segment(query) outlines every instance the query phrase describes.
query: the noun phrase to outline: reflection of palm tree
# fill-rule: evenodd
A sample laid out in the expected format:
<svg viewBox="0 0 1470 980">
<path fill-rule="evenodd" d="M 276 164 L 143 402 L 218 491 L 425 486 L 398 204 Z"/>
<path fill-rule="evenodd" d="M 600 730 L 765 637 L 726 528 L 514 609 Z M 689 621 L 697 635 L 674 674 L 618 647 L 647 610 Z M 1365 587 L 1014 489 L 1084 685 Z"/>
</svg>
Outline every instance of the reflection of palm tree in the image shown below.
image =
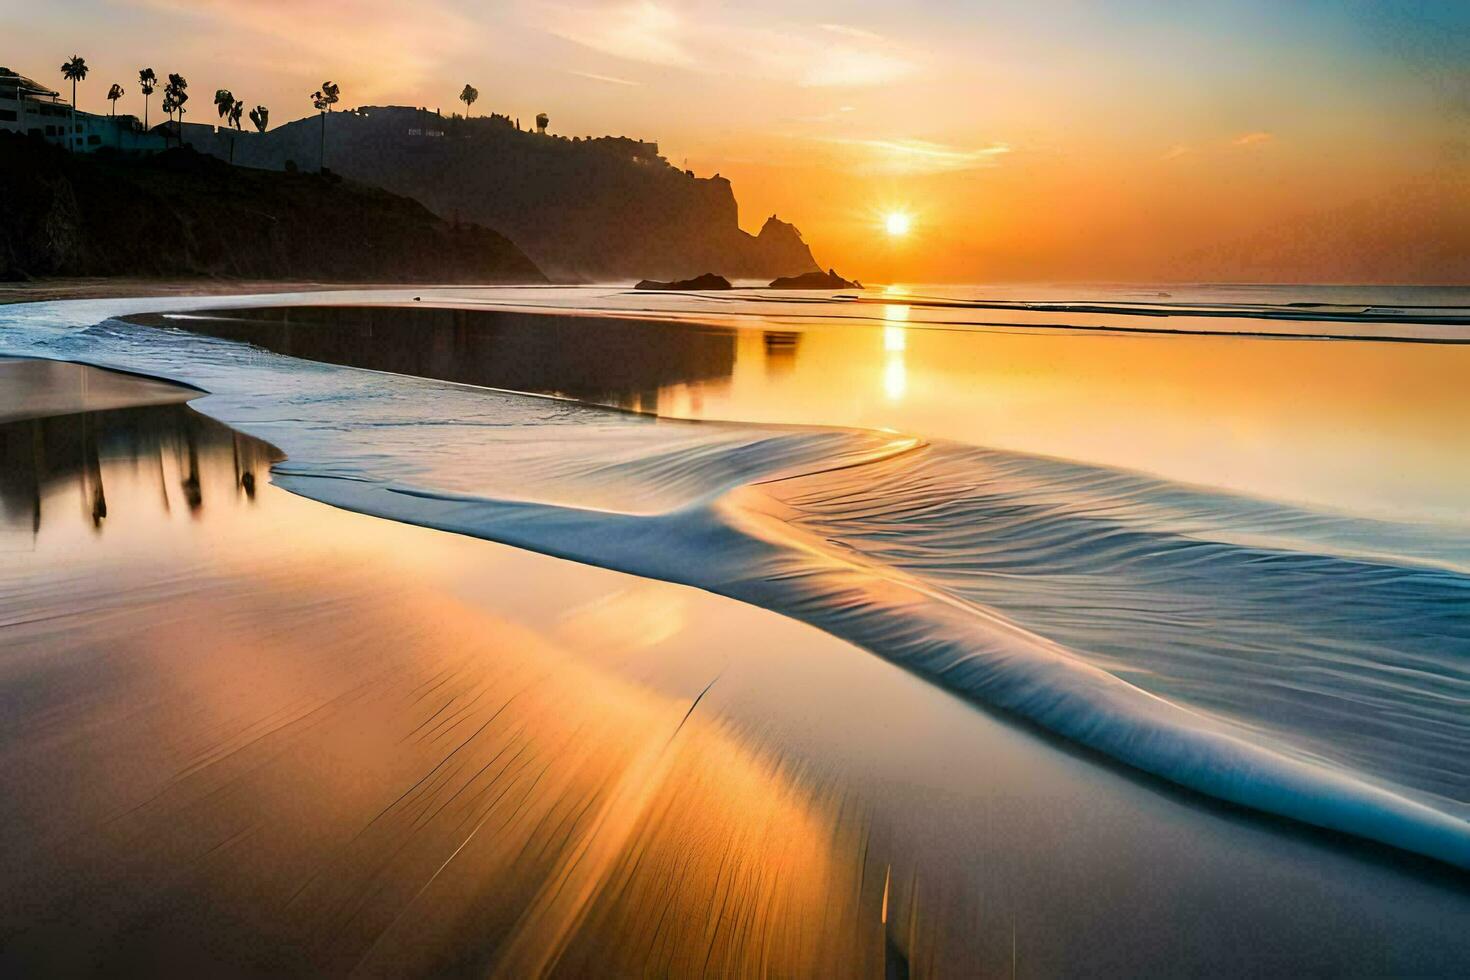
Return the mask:
<svg viewBox="0 0 1470 980">
<path fill-rule="evenodd" d="M 144 128 L 147 129 L 148 121 L 148 99 L 155 90 L 157 79 L 155 71 L 151 68 L 144 68 L 139 71 L 139 80 L 140 90 L 145 98 L 145 105 Z"/>
<path fill-rule="evenodd" d="M 42 421 L 34 418 L 31 422 L 32 440 L 32 471 L 33 479 L 32 488 L 33 510 L 33 537 L 39 533 L 42 517 L 41 477 L 46 467 Z"/>
<path fill-rule="evenodd" d="M 90 496 L 90 514 L 94 528 L 100 529 L 102 521 L 106 516 L 107 510 L 100 463 L 100 457 L 92 425 L 93 419 L 89 412 L 81 416 L 83 452 L 83 464 L 82 481 L 84 492 Z"/>
<path fill-rule="evenodd" d="M 195 435 L 192 429 L 186 428 L 185 435 L 187 449 L 188 471 L 181 484 L 187 502 L 191 511 L 198 512 L 202 506 L 202 491 L 200 481 L 198 451 Z"/>
<path fill-rule="evenodd" d="M 78 55 L 73 55 L 71 59 L 63 63 L 60 70 L 64 78 L 72 82 L 71 116 L 72 124 L 68 139 L 68 147 L 74 146 L 75 140 L 75 118 L 77 82 L 85 79 L 89 71 L 84 59 Z"/>
</svg>

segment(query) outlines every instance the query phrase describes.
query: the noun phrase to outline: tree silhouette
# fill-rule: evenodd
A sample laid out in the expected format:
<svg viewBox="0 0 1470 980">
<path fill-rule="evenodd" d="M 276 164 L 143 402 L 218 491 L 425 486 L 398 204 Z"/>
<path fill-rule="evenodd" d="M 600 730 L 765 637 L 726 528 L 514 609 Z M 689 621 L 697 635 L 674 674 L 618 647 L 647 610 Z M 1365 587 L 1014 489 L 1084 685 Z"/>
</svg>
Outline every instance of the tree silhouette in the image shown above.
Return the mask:
<svg viewBox="0 0 1470 980">
<path fill-rule="evenodd" d="M 459 100 L 465 102 L 467 108 L 465 117 L 469 119 L 470 109 L 475 101 L 477 101 L 479 94 L 477 89 L 470 85 L 466 84 L 459 96 Z"/>
<path fill-rule="evenodd" d="M 249 118 L 256 127 L 259 132 L 264 132 L 268 124 L 269 112 L 268 108 L 262 105 L 259 105 L 250 111 Z"/>
<path fill-rule="evenodd" d="M 536 125 L 539 133 L 544 134 L 549 124 L 549 117 L 545 112 L 537 113 L 536 120 Z"/>
<path fill-rule="evenodd" d="M 111 103 L 110 115 L 115 119 L 115 113 L 116 101 L 122 97 L 125 93 L 123 87 L 117 83 L 113 83 L 110 87 L 106 97 Z"/>
<path fill-rule="evenodd" d="M 219 117 L 226 121 L 227 127 L 233 126 L 237 131 L 239 128 L 239 117 L 237 108 L 244 105 L 235 99 L 232 92 L 227 89 L 218 89 L 215 94 L 214 101 Z M 233 155 L 235 147 L 235 140 L 233 135 L 230 140 L 229 160 L 233 164 Z"/>
<path fill-rule="evenodd" d="M 176 129 L 179 145 L 182 145 L 182 119 L 185 112 L 184 104 L 189 98 L 186 90 L 188 85 L 187 81 L 182 75 L 171 72 L 168 76 L 168 83 L 165 88 L 165 105 L 166 111 L 172 102 L 171 117 L 176 113 L 178 117 Z"/>
<path fill-rule="evenodd" d="M 85 79 L 89 70 L 84 59 L 78 55 L 74 55 L 60 67 L 63 77 L 72 82 L 71 118 L 73 125 L 69 126 L 67 144 L 69 148 L 75 145 L 75 119 L 77 83 Z"/>
<path fill-rule="evenodd" d="M 228 116 L 229 124 L 235 128 L 237 132 L 242 130 L 241 119 L 244 109 L 244 105 L 242 101 L 235 101 L 229 109 Z"/>
<path fill-rule="evenodd" d="M 324 170 L 325 138 L 325 117 L 330 104 L 323 91 L 319 89 L 312 96 L 313 105 L 319 112 L 321 120 L 319 158 L 319 170 Z"/>
<path fill-rule="evenodd" d="M 140 89 L 145 98 L 145 105 L 144 128 L 147 129 L 148 119 L 148 99 L 154 91 L 157 83 L 157 77 L 155 71 L 151 68 L 144 68 L 139 71 L 139 81 Z"/>
<path fill-rule="evenodd" d="M 174 113 L 178 108 L 179 104 L 177 101 L 173 92 L 166 88 L 165 89 L 162 101 L 162 107 L 172 124 Z M 172 131 L 171 125 L 164 135 L 167 143 L 168 136 Z"/>
<path fill-rule="evenodd" d="M 312 94 L 313 105 L 319 112 L 321 116 L 321 128 L 319 158 L 319 170 L 325 171 L 325 115 L 331 111 L 331 106 L 339 101 L 340 87 L 331 81 L 325 81 L 319 90 Z"/>
</svg>

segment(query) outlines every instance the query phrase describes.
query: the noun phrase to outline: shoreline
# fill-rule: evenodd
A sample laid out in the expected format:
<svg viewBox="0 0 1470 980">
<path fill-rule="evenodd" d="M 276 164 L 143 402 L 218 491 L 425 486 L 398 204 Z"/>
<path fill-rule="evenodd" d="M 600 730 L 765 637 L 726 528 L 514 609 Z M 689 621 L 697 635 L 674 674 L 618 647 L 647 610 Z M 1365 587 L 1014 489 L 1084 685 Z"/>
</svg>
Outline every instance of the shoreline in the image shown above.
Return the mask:
<svg viewBox="0 0 1470 980">
<path fill-rule="evenodd" d="M 1422 879 L 1408 869 L 1398 872 L 1390 858 L 1379 864 L 1324 841 L 1305 840 L 1254 821 L 1242 821 L 1180 802 L 1060 751 L 1055 746 L 982 713 L 909 674 L 836 639 L 761 609 L 688 589 L 560 561 L 511 548 L 354 515 L 291 495 L 263 480 L 255 483 L 259 502 L 291 513 L 291 533 L 230 535 L 228 548 L 203 537 L 174 557 L 151 558 L 132 552 L 122 556 L 129 582 L 139 581 L 141 570 L 166 568 L 180 557 L 188 563 L 223 551 L 238 569 L 221 569 L 205 578 L 220 583 L 183 621 L 235 622 L 232 632 L 243 640 L 265 628 L 265 635 L 289 640 L 293 650 L 320 643 L 333 673 L 344 667 L 345 648 L 325 638 L 384 601 L 383 587 L 399 587 L 436 610 L 447 596 L 472 603 L 477 616 L 518 619 L 520 627 L 570 646 L 577 664 L 598 664 L 593 690 L 607 684 L 659 690 L 667 709 L 652 713 L 678 723 L 681 716 L 724 733 L 745 754 L 754 753 L 756 773 L 783 773 L 798 786 L 773 791 L 776 799 L 807 801 L 780 819 L 781 832 L 790 837 L 791 819 L 805 808 L 814 838 L 836 842 L 816 849 L 823 872 L 805 862 L 794 883 L 827 882 L 818 888 L 825 902 L 840 894 L 841 919 L 856 928 L 845 952 L 856 970 L 878 962 L 883 954 L 865 936 L 883 936 L 875 909 L 884 878 L 895 882 L 893 922 L 922 923 L 918 931 L 888 936 L 914 965 L 966 961 L 1004 970 L 1011 937 L 1003 926 L 1020 924 L 1022 959 L 1040 972 L 1076 972 L 1085 967 L 1123 972 L 1150 972 L 1148 964 L 1127 957 L 1154 956 L 1152 972 L 1177 970 L 1181 962 L 1229 964 L 1264 972 L 1289 972 L 1306 963 L 1383 963 L 1388 971 L 1408 972 L 1410 963 L 1380 958 L 1409 955 L 1413 941 L 1426 950 L 1435 943 L 1446 964 L 1456 962 L 1455 922 L 1470 911 L 1470 896 L 1452 880 Z M 629 768 L 598 768 L 619 787 L 652 764 L 663 775 L 653 799 L 666 802 L 648 805 L 620 823 L 612 814 L 585 827 L 578 846 L 607 847 L 613 857 L 633 853 L 608 843 L 607 831 L 614 826 L 633 826 L 633 840 L 644 842 L 639 853 L 654 853 L 678 836 L 678 828 L 648 816 L 692 792 L 712 802 L 685 814 L 684 821 L 728 809 L 729 803 L 709 809 L 725 790 L 710 784 L 711 760 L 730 758 L 707 746 L 697 759 L 674 763 L 628 763 Z M 642 934 L 640 904 L 603 906 L 595 898 L 585 911 L 547 906 L 548 919 L 565 923 L 571 939 L 560 954 L 566 963 L 580 963 L 578 950 L 589 950 L 620 936 L 631 942 Z M 315 641 L 301 639 L 297 622 L 285 633 L 270 624 L 274 607 L 241 594 L 227 583 L 252 581 L 251 592 L 278 562 L 297 569 L 290 579 L 295 601 L 309 605 L 316 596 L 326 611 L 304 621 Z M 172 630 L 158 631 L 155 600 L 150 605 L 121 608 L 108 627 L 117 634 L 117 614 L 136 627 L 122 630 L 149 675 L 181 657 L 198 655 L 167 640 Z M 426 929 L 458 908 L 453 889 L 477 880 L 494 880 L 523 897 L 524 908 L 534 908 L 544 880 L 532 875 L 519 879 L 489 870 L 491 864 L 450 886 L 451 894 L 430 893 L 433 916 L 413 898 L 393 914 Z M 1219 928 L 1218 947 L 1197 937 L 1189 950 L 1176 946 L 1150 950 L 1149 920 L 1174 906 L 1182 890 L 1187 905 L 1213 917 Z M 647 598 L 675 595 L 685 610 L 667 648 L 655 660 L 609 649 L 640 635 L 663 600 Z M 365 553 L 355 553 L 351 581 L 363 582 L 374 601 L 364 604 L 337 593 L 335 575 L 298 561 L 302 552 L 326 556 L 348 539 L 364 542 Z M 96 654 L 99 634 L 86 628 L 86 612 L 41 626 L 29 638 L 70 636 L 62 662 L 77 662 Z M 578 583 L 618 583 L 586 587 L 603 595 L 634 590 L 637 600 L 590 599 L 577 608 L 622 610 L 609 616 L 600 611 L 587 626 L 568 633 L 563 623 L 566 596 L 579 591 Z M 1377 897 L 1368 919 L 1326 928 L 1317 916 L 1324 884 L 1340 903 L 1356 904 L 1369 892 Z M 229 799 L 251 799 L 278 807 L 286 804 L 265 776 L 255 780 L 248 796 L 211 761 L 202 770 Z M 292 929 L 289 924 L 241 909 L 242 926 L 206 921 L 196 926 L 226 944 L 242 942 L 249 929 Z M 402 944 L 415 928 L 396 926 L 394 936 L 368 948 L 380 967 L 389 962 L 413 972 L 411 951 Z M 500 951 L 497 961 L 513 953 L 530 957 L 519 963 L 542 962 L 548 949 L 559 945 L 546 936 L 508 926 L 518 939 Z M 634 893 L 658 894 L 672 882 L 673 865 L 654 862 L 652 869 L 624 880 L 616 870 L 607 881 L 625 880 Z M 735 820 L 719 832 L 742 840 L 754 830 L 755 816 L 738 814 L 750 799 L 773 795 L 770 785 L 735 792 L 741 804 L 721 820 Z M 229 824 L 235 811 L 213 807 L 184 821 L 180 834 L 207 834 L 219 820 Z M 141 520 L 125 493 L 111 490 L 101 541 L 130 514 Z M 665 898 L 656 903 L 689 913 L 718 892 L 718 877 L 680 898 Z M 133 864 L 134 885 L 147 889 L 135 875 L 168 874 L 181 856 L 164 851 Z M 241 886 L 238 868 L 218 867 L 201 884 L 224 900 Z M 280 728 L 268 708 L 279 712 L 287 701 L 248 710 L 230 726 L 243 732 L 257 725 Z M 177 941 L 145 929 L 125 947 L 137 951 L 139 944 L 158 943 L 151 952 L 181 954 Z M 115 942 L 117 933 L 102 910 L 74 911 L 100 931 L 98 942 Z M 1261 949 L 1243 950 L 1223 938 L 1243 930 L 1277 937 Z M 766 842 L 742 859 L 772 869 L 786 860 Z M 301 780 L 303 773 L 291 774 L 274 746 L 248 750 L 257 753 L 270 747 L 268 777 Z M 679 941 L 705 955 L 715 948 L 694 924 L 697 914 Z M 368 641 L 376 661 L 387 665 L 404 655 L 388 641 Z M 237 830 L 212 842 L 230 850 L 237 832 L 259 853 L 259 833 L 237 824 Z M 417 635 L 430 617 L 412 617 L 383 632 L 387 636 Z M 1086 898 L 1103 880 L 1111 895 L 1128 895 L 1103 910 Z M 420 829 L 392 839 L 413 854 L 430 845 Z M 217 494 L 239 501 L 242 489 L 212 490 L 208 466 L 203 467 L 206 510 Z M 517 571 L 488 578 L 477 568 L 488 555 Z M 348 730 L 371 730 L 384 724 L 384 714 L 356 715 Z M 525 718 L 527 736 L 549 738 L 555 727 Z M 250 892 L 269 906 L 275 884 L 257 881 Z M 113 580 L 104 574 L 90 583 L 100 598 L 112 594 Z M 204 675 L 201 690 L 223 696 L 229 684 Z M 840 870 L 855 860 L 860 846 L 876 863 L 863 863 L 861 873 Z M 510 612 L 529 595 L 556 595 L 557 600 L 538 599 L 531 611 Z M 123 694 L 103 680 L 91 692 L 103 701 Z M 179 820 L 188 811 L 141 814 L 144 821 Z M 810 962 L 800 940 L 792 939 L 790 963 Z M 689 656 L 712 642 L 724 645 L 722 657 Z M 448 945 L 463 952 L 477 937 L 460 931 Z M 877 740 L 865 719 L 884 718 L 884 732 Z M 240 458 L 239 436 L 218 465 Z M 1132 880 L 1140 860 L 1153 869 L 1146 880 Z M 316 745 L 310 726 L 296 737 L 300 746 Z M 966 937 L 969 922 L 989 922 L 990 928 Z M 795 894 L 769 892 L 776 904 L 799 900 Z M 279 697 L 299 695 L 299 684 L 280 686 Z M 490 680 L 480 701 L 499 701 Z M 705 639 L 690 646 L 689 629 L 702 629 Z M 454 791 L 453 778 L 435 797 L 441 802 Z M 777 928 L 773 920 L 750 922 L 750 929 Z M 127 482 L 127 465 L 105 480 Z M 412 866 L 401 871 L 401 881 L 415 880 Z M 332 839 L 328 832 L 305 835 L 312 840 Z M 867 814 L 855 825 L 843 813 Z M 566 704 L 566 695 L 556 694 L 547 703 Z M 1299 961 L 1271 961 L 1280 955 L 1299 956 Z M 8 587 L 0 596 L 9 606 L 13 594 Z M 185 599 L 173 585 L 163 593 Z M 328 775 L 317 771 L 302 787 Z M 401 750 L 385 747 L 389 762 Z M 475 790 L 461 786 L 460 802 Z M 570 743 L 546 757 L 558 759 Z M 1240 900 L 1247 893 L 1255 897 L 1249 907 Z M 401 564 L 405 555 L 414 556 L 406 570 Z M 625 867 L 624 859 L 614 859 L 610 867 Z M 491 662 L 508 652 L 487 654 Z M 112 473 L 98 463 L 97 474 Z M 631 951 L 632 962 L 647 963 Z M 272 542 L 290 540 L 290 549 Z M 707 667 L 690 673 L 695 662 Z M 935 825 L 948 829 L 935 837 Z M 690 601 L 703 611 L 694 615 Z M 189 822 L 207 817 L 206 825 Z M 473 766 L 453 770 L 467 774 Z M 741 893 L 752 901 L 758 893 Z M 698 711 L 688 714 L 697 699 Z"/>
</svg>

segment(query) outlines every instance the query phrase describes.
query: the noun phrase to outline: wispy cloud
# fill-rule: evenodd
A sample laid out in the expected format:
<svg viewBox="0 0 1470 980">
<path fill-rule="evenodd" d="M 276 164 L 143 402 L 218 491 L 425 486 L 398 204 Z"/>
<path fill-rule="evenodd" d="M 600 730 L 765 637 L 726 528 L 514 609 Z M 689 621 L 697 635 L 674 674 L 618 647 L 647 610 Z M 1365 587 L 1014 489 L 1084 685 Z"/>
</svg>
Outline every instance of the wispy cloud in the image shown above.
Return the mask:
<svg viewBox="0 0 1470 980">
<path fill-rule="evenodd" d="M 669 66 L 694 67 L 698 62 L 686 44 L 692 28 L 673 9 L 644 0 L 630 4 L 612 7 L 594 7 L 554 6 L 546 8 L 547 28 L 551 33 L 596 51 L 626 60 Z"/>
<path fill-rule="evenodd" d="M 345 105 L 361 104 L 380 98 L 395 98 L 437 76 L 445 60 L 471 48 L 476 31 L 475 23 L 443 0 L 426 0 L 416 8 L 413 18 L 404 18 L 393 0 L 355 0 L 348 15 L 335 18 L 330 30 L 303 30 L 299 5 L 285 0 L 256 0 L 244 3 L 227 0 L 129 0 L 130 5 L 169 16 L 191 18 L 186 44 L 198 50 L 194 57 L 208 56 L 214 64 L 236 62 L 258 71 L 272 66 L 278 74 L 301 77 L 303 63 L 317 66 L 307 78 L 331 77 L 342 85 Z M 214 39 L 222 31 L 228 31 L 233 43 L 221 47 Z M 306 83 L 302 82 L 301 108 L 306 108 Z"/>
<path fill-rule="evenodd" d="M 1007 144 L 997 143 L 977 148 L 964 148 L 917 139 L 882 139 L 832 138 L 824 141 L 858 149 L 863 152 L 858 168 L 870 172 L 897 174 L 915 174 L 953 172 L 992 166 L 1013 149 Z"/>
<path fill-rule="evenodd" d="M 643 85 L 642 82 L 620 78 L 613 76 L 568 69 L 568 73 L 576 76 L 595 81 L 623 86 L 637 87 Z"/>
<path fill-rule="evenodd" d="M 918 73 L 918 60 L 895 43 L 871 31 L 836 23 L 814 26 L 755 24 L 732 14 L 716 15 L 706 9 L 697 16 L 686 16 L 675 5 L 648 0 L 635 0 L 629 3 L 579 5 L 555 4 L 538 9 L 542 26 L 547 32 L 597 52 L 625 60 L 711 73 L 776 80 L 806 87 L 855 87 L 888 84 Z"/>
<path fill-rule="evenodd" d="M 1177 144 L 1168 149 L 1161 157 L 1162 160 L 1167 161 L 1178 159 L 1185 156 L 1191 155 L 1195 152 L 1193 148 L 1187 145 Z"/>
<path fill-rule="evenodd" d="M 1231 141 L 1232 145 L 1241 147 L 1257 145 L 1273 140 L 1274 138 L 1273 134 L 1265 131 L 1255 131 L 1240 135 Z"/>
<path fill-rule="evenodd" d="M 849 25 L 833 23 L 820 24 L 822 29 L 830 33 L 851 38 L 873 41 L 883 41 L 882 36 L 876 33 Z"/>
</svg>

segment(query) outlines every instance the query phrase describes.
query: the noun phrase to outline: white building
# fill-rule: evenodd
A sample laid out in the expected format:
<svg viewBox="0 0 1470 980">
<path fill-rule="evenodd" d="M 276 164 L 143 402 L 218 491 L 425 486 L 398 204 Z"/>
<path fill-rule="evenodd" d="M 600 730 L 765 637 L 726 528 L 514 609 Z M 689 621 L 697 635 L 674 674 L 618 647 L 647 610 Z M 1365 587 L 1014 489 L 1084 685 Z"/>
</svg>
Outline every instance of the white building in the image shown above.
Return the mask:
<svg viewBox="0 0 1470 980">
<path fill-rule="evenodd" d="M 66 143 L 70 127 L 70 106 L 61 100 L 58 93 L 8 68 L 0 67 L 0 129 L 42 136 L 54 142 Z"/>
<path fill-rule="evenodd" d="M 57 92 L 8 68 L 0 67 L 0 130 L 39 136 L 51 142 L 85 152 L 107 146 L 130 151 L 155 151 L 164 148 L 164 138 L 156 133 L 145 132 L 136 117 L 130 115 L 110 116 L 75 110 Z"/>
</svg>

